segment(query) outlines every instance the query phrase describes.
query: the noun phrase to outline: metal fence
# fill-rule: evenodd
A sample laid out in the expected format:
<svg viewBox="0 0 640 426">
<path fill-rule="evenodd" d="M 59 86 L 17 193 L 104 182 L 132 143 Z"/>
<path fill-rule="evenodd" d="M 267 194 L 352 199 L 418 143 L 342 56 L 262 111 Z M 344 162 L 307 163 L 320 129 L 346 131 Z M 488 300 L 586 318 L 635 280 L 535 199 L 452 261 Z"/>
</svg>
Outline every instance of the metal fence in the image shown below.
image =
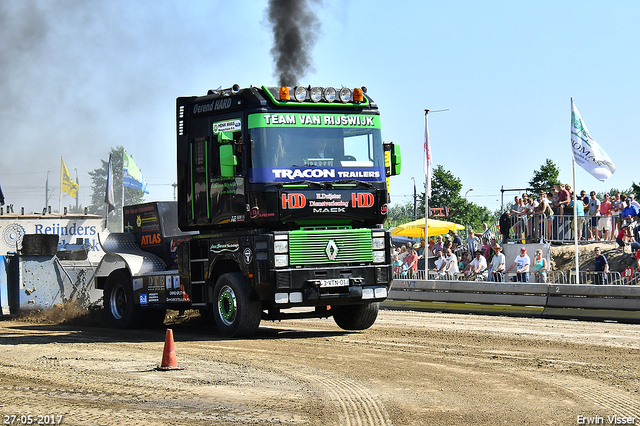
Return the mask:
<svg viewBox="0 0 640 426">
<path fill-rule="evenodd" d="M 520 282 L 535 283 L 558 284 L 576 284 L 575 271 L 571 271 L 569 277 L 562 271 L 547 271 L 546 275 L 532 273 L 524 274 L 519 274 L 511 272 L 502 275 L 502 281 L 496 281 L 491 274 L 479 276 L 472 274 L 459 273 L 451 274 L 428 271 L 426 276 L 424 270 L 419 270 L 415 275 L 411 272 L 397 273 L 392 274 L 394 279 L 429 280 L 464 281 L 491 282 L 501 282 L 505 283 Z M 636 272 L 632 275 L 628 276 L 623 276 L 619 271 L 613 271 L 606 274 L 602 272 L 594 272 L 586 271 L 579 271 L 579 284 L 608 285 L 636 285 L 640 284 L 640 273 Z"/>
<path fill-rule="evenodd" d="M 576 228 L 573 215 L 556 215 L 547 218 L 543 215 L 525 216 L 509 216 L 508 230 L 500 229 L 502 243 L 509 242 L 525 243 L 530 242 L 569 242 L 574 241 L 576 234 Z M 593 239 L 597 239 L 600 233 L 604 239 L 604 227 L 609 229 L 607 241 L 615 241 L 620 225 L 619 216 L 615 217 L 592 216 L 586 215 L 577 217 L 578 241 L 590 241 L 592 228 L 596 228 L 596 235 Z M 640 228 L 636 229 L 637 222 L 633 222 L 628 229 L 637 242 Z"/>
</svg>

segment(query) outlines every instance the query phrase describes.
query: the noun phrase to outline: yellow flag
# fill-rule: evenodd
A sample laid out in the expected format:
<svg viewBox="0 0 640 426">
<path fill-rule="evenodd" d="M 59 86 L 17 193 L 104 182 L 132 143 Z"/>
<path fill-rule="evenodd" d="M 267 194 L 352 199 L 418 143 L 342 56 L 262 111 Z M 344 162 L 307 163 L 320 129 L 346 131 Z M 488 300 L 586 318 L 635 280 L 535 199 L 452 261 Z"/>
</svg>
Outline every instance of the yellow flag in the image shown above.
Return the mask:
<svg viewBox="0 0 640 426">
<path fill-rule="evenodd" d="M 67 193 L 76 199 L 79 186 L 77 183 L 73 182 L 69 175 L 68 171 L 65 164 L 62 159 L 62 181 L 61 190 Z"/>
</svg>

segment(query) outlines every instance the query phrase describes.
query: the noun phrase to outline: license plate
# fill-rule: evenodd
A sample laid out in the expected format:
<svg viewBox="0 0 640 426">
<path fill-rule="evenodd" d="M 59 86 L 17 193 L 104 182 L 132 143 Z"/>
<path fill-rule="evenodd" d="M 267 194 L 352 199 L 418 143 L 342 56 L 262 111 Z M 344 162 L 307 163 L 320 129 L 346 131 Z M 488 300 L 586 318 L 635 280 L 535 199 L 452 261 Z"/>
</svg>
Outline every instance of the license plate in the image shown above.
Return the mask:
<svg viewBox="0 0 640 426">
<path fill-rule="evenodd" d="M 348 286 L 349 284 L 349 279 L 347 278 L 341 278 L 339 279 L 328 279 L 320 280 L 320 287 L 337 287 Z"/>
</svg>

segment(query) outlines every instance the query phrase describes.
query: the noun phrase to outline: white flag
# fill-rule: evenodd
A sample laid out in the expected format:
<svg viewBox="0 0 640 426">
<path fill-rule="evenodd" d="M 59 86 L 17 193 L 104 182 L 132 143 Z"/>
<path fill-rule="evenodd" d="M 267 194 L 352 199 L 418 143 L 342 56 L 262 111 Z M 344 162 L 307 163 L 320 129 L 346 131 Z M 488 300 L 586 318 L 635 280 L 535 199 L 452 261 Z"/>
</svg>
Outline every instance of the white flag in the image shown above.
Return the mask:
<svg viewBox="0 0 640 426">
<path fill-rule="evenodd" d="M 113 184 L 113 172 L 111 154 L 109 158 L 108 169 L 106 186 L 105 195 L 105 203 L 107 206 L 107 213 L 109 213 L 115 209 L 114 182 Z"/>
<path fill-rule="evenodd" d="M 432 161 L 430 145 L 428 126 L 428 109 L 425 113 L 425 127 L 424 150 L 424 171 L 426 178 L 426 191 L 425 196 L 429 199 L 431 196 L 431 192 L 432 188 L 431 181 L 431 173 Z"/>
<path fill-rule="evenodd" d="M 590 135 L 587 128 L 574 104 L 573 99 L 571 99 L 571 142 L 573 154 L 575 162 L 597 179 L 604 182 L 614 173 L 616 169 L 614 164 L 607 154 Z"/>
</svg>

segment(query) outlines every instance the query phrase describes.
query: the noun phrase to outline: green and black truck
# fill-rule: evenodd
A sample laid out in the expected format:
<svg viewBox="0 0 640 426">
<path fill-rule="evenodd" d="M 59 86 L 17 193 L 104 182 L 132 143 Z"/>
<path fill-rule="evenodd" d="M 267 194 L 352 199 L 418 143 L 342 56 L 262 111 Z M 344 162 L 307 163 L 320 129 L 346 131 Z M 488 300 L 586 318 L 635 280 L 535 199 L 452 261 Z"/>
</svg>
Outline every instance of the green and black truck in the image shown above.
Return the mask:
<svg viewBox="0 0 640 426">
<path fill-rule="evenodd" d="M 390 234 L 380 226 L 387 219 L 388 177 L 400 173 L 400 148 L 392 143 L 382 143 L 379 109 L 363 87 L 357 89 L 325 87 L 251 87 L 241 89 L 236 85 L 227 89 L 210 90 L 205 96 L 177 98 L 177 203 L 151 203 L 123 207 L 125 232 L 100 239 L 106 254 L 96 272 L 96 286 L 104 290 L 104 307 L 110 325 L 127 328 L 163 320 L 166 309 L 198 309 L 212 314 L 222 336 L 247 336 L 256 332 L 261 320 L 332 317 L 338 326 L 349 331 L 369 328 L 376 320 L 380 302 L 386 298 L 392 277 Z"/>
</svg>

